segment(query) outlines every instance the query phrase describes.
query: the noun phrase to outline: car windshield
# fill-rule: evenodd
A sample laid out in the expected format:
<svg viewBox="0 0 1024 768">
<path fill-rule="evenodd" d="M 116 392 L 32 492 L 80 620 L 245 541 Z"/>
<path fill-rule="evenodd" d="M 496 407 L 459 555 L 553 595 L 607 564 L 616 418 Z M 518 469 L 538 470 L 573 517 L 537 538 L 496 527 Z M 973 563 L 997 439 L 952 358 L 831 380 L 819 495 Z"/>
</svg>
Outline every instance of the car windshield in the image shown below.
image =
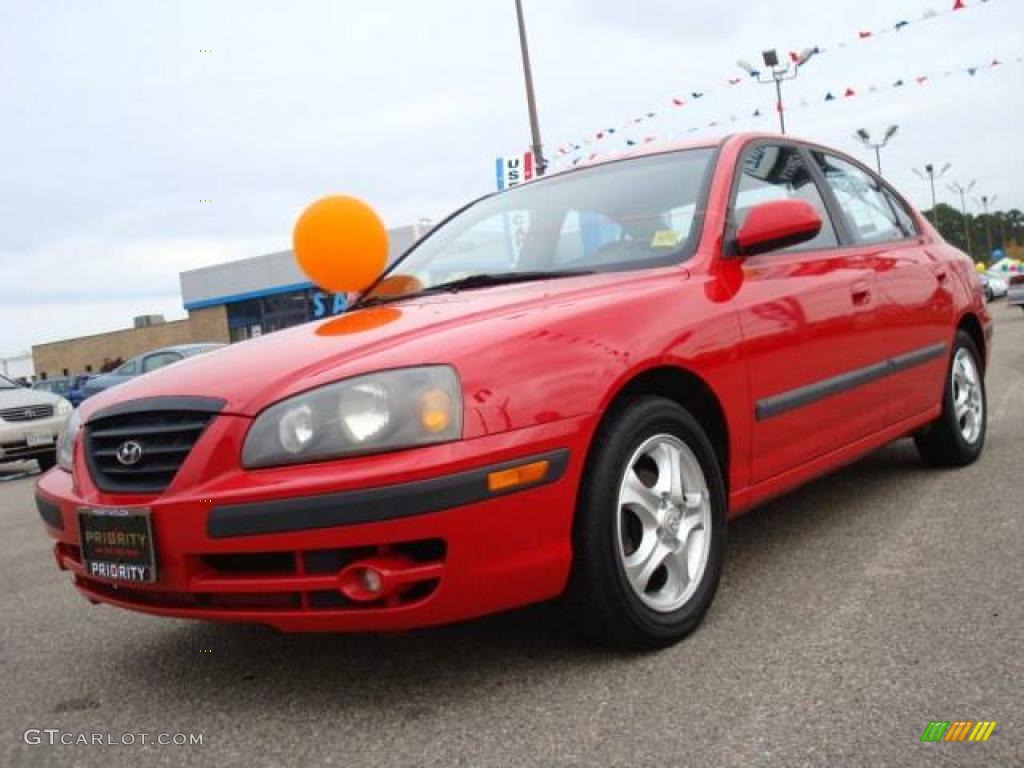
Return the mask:
<svg viewBox="0 0 1024 768">
<path fill-rule="evenodd" d="M 553 177 L 482 199 L 451 218 L 407 253 L 368 294 L 368 299 L 380 301 L 432 291 L 453 290 L 549 277 L 647 268 L 681 262 L 693 248 L 696 231 L 696 210 L 714 149 L 700 148 L 614 162 Z"/>
<path fill-rule="evenodd" d="M 2 375 L 0 375 L 0 389 L 14 389 L 18 388 L 16 384 Z"/>
</svg>

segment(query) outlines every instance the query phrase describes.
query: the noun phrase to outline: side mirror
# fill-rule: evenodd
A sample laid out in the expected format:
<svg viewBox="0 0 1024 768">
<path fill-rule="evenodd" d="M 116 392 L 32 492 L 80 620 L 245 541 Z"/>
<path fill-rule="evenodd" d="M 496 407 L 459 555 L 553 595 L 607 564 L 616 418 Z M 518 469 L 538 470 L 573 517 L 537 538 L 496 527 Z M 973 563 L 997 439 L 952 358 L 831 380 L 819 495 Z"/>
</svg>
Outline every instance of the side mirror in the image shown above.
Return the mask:
<svg viewBox="0 0 1024 768">
<path fill-rule="evenodd" d="M 820 231 L 823 223 L 821 217 L 812 205 L 802 200 L 793 199 L 764 202 L 754 206 L 749 212 L 736 237 L 736 244 L 740 255 L 749 256 L 789 247 L 813 239 Z"/>
</svg>

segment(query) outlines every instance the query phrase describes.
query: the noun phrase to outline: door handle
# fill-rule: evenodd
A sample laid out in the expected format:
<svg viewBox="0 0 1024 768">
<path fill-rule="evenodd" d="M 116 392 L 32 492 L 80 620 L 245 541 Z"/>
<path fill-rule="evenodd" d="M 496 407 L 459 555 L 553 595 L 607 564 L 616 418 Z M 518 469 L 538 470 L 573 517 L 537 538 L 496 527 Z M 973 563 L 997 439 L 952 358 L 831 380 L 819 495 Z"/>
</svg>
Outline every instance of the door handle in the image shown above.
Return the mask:
<svg viewBox="0 0 1024 768">
<path fill-rule="evenodd" d="M 862 306 L 870 303 L 871 294 L 867 281 L 856 281 L 851 287 L 851 296 L 853 304 L 857 306 Z"/>
</svg>

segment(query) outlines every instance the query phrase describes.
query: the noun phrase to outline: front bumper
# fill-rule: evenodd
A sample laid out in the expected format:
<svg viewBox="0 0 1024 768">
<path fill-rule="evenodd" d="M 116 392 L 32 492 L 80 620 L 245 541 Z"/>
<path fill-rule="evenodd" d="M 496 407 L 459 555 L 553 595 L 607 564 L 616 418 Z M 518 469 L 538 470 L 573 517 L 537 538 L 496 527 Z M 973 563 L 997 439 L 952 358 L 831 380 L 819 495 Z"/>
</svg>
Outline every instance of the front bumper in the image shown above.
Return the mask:
<svg viewBox="0 0 1024 768">
<path fill-rule="evenodd" d="M 19 461 L 54 453 L 58 435 L 68 416 L 64 415 L 41 419 L 15 422 L 0 421 L 0 462 Z M 29 432 L 48 434 L 53 438 L 53 442 L 49 444 L 30 446 L 26 443 Z"/>
<path fill-rule="evenodd" d="M 1006 294 L 1007 303 L 1011 305 L 1024 305 L 1024 285 L 1013 285 Z"/>
<path fill-rule="evenodd" d="M 78 445 L 75 477 L 59 469 L 46 473 L 37 486 L 37 506 L 55 543 L 57 564 L 72 575 L 76 587 L 90 600 L 158 615 L 210 620 L 263 623 L 288 631 L 346 631 L 397 630 L 452 622 L 554 597 L 563 591 L 571 559 L 571 530 L 585 434 L 592 425 L 585 419 L 569 419 L 487 437 L 383 455 L 295 467 L 247 471 L 235 465 L 246 420 L 222 414 L 203 435 L 166 492 L 154 497 L 104 494 L 92 486 Z M 150 508 L 157 563 L 157 582 L 128 585 L 88 574 L 82 561 L 76 510 L 84 506 L 129 506 Z M 383 600 L 354 600 L 346 587 L 354 567 L 365 562 L 384 564 L 403 585 Z M 551 463 L 545 480 L 514 490 L 488 492 L 487 472 L 532 461 L 541 456 Z"/>
</svg>

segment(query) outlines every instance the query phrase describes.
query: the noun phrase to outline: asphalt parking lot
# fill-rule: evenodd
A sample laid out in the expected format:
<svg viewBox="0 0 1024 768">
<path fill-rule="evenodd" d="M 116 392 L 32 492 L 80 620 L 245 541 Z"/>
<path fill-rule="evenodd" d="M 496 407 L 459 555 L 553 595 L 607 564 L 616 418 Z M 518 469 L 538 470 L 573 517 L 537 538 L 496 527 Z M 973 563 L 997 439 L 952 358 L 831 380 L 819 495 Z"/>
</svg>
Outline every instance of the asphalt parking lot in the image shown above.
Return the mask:
<svg viewBox="0 0 1024 768">
<path fill-rule="evenodd" d="M 390 636 L 286 636 L 258 627 L 218 626 L 155 618 L 87 604 L 56 569 L 32 497 L 34 464 L 0 466 L 2 720 L 5 726 L 0 763 L 8 765 L 178 765 L 189 759 L 222 766 L 335 764 L 341 766 L 519 765 L 572 766 L 1024 765 L 1024 427 L 1024 313 L 996 304 L 996 342 L 988 377 L 990 420 L 986 451 L 978 464 L 960 471 L 927 470 L 906 440 L 749 514 L 731 526 L 727 566 L 719 594 L 701 630 L 679 646 L 657 654 L 628 656 L 577 647 L 551 604 L 454 627 Z M 75 734 L 203 733 L 202 747 L 27 745 L 26 729 L 58 729 Z M 929 720 L 997 720 L 988 743 L 920 743 Z"/>
</svg>

